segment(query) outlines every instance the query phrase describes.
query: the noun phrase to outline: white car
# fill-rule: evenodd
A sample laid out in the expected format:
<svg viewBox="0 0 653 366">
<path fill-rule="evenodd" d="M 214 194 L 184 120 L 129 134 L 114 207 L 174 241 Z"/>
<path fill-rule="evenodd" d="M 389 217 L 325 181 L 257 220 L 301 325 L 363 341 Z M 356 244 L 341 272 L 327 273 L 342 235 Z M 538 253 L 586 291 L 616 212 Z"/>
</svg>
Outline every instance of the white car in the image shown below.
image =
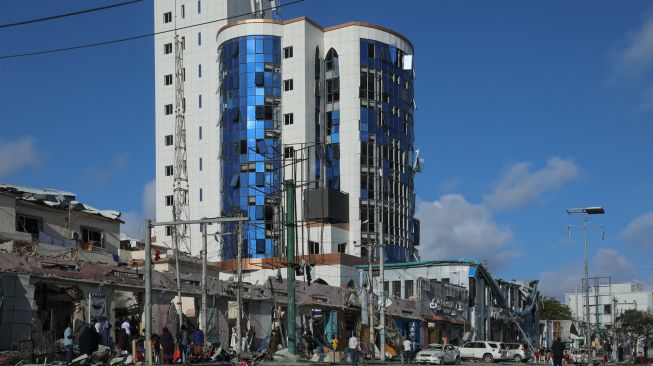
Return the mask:
<svg viewBox="0 0 653 366">
<path fill-rule="evenodd" d="M 447 363 L 459 365 L 461 361 L 460 353 L 457 348 L 451 345 L 434 344 L 430 344 L 415 355 L 415 362 L 419 364 L 437 364 L 442 365 Z"/>
<path fill-rule="evenodd" d="M 463 360 L 470 360 L 468 359 L 481 360 L 487 363 L 491 363 L 495 361 L 506 359 L 507 353 L 504 345 L 503 350 L 501 346 L 501 342 L 483 341 L 476 341 L 474 342 L 469 342 L 460 347 L 459 348 L 460 355 Z"/>
</svg>

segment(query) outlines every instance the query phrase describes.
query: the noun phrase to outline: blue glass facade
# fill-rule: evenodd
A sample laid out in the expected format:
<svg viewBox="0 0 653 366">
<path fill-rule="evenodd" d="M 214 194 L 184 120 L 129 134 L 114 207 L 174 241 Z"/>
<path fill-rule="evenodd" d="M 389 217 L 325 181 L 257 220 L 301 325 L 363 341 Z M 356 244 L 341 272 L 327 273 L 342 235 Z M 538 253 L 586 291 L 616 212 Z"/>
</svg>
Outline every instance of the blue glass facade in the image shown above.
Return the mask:
<svg viewBox="0 0 653 366">
<path fill-rule="evenodd" d="M 415 234 L 414 214 L 415 210 L 414 181 L 415 172 L 411 163 L 414 156 L 414 125 L 413 120 L 414 106 L 413 101 L 414 95 L 412 70 L 403 70 L 404 52 L 393 45 L 369 39 L 360 39 L 361 88 L 359 96 L 361 100 L 360 116 L 361 164 L 362 173 L 361 186 L 361 220 L 371 222 L 362 227 L 362 231 L 382 230 L 389 243 L 386 247 L 386 261 L 391 263 L 411 260 Z M 377 214 L 369 205 L 376 200 L 384 202 L 380 228 L 373 228 L 373 216 Z M 382 167 L 382 181 L 379 187 L 375 173 Z M 372 166 L 378 169 L 365 169 Z"/>
<path fill-rule="evenodd" d="M 238 37 L 225 42 L 220 47 L 220 92 L 222 110 L 220 123 L 221 135 L 222 185 L 222 215 L 246 214 L 250 219 L 243 227 L 244 247 L 243 256 L 253 258 L 271 257 L 275 255 L 273 224 L 275 214 L 279 209 L 279 193 L 281 189 L 281 143 L 279 134 L 280 124 L 279 108 L 281 99 L 281 39 L 275 36 L 257 35 Z M 223 259 L 231 259 L 236 257 L 237 248 L 234 235 L 224 235 Z M 235 232 L 235 225 L 226 225 L 228 232 Z"/>
</svg>

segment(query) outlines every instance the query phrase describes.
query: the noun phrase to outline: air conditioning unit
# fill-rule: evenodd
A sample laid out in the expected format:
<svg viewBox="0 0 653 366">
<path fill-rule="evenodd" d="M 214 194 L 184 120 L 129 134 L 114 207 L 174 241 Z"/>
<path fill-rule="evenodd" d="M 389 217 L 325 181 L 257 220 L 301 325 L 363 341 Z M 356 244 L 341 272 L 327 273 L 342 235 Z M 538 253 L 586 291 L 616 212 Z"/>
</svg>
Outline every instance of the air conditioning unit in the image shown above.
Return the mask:
<svg viewBox="0 0 653 366">
<path fill-rule="evenodd" d="M 76 240 L 81 240 L 81 236 L 82 237 L 80 233 L 76 231 L 72 231 L 71 234 L 71 238 L 69 239 Z"/>
</svg>

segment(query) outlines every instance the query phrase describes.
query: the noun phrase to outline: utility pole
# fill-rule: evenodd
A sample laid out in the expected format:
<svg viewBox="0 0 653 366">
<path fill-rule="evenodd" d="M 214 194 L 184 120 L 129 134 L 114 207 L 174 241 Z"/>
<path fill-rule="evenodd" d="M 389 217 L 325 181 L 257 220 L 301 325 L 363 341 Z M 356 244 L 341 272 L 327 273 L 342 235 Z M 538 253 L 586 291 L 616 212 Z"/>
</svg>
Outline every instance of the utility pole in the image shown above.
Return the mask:
<svg viewBox="0 0 653 366">
<path fill-rule="evenodd" d="M 202 224 L 202 277 L 201 281 L 202 293 L 201 301 L 200 318 L 200 328 L 205 332 L 207 332 L 207 270 L 207 223 Z"/>
<path fill-rule="evenodd" d="M 145 271 L 144 276 L 145 294 L 144 298 L 145 304 L 145 341 L 146 359 L 147 365 L 152 365 L 152 349 L 151 345 L 152 325 L 152 303 L 151 296 L 152 278 L 151 280 L 152 272 L 151 238 L 152 225 L 152 221 L 148 218 L 145 223 L 146 227 L 145 234 L 146 234 L 145 241 Z"/>
<path fill-rule="evenodd" d="M 286 196 L 286 227 L 287 233 L 286 237 L 287 251 L 287 325 L 288 347 L 288 353 L 296 355 L 296 338 L 295 315 L 296 300 L 295 293 L 295 230 L 296 223 L 295 214 L 295 184 L 290 180 L 284 181 Z"/>
<path fill-rule="evenodd" d="M 238 349 L 236 354 L 240 354 L 242 350 L 242 323 L 241 325 L 243 303 L 242 296 L 242 246 L 243 242 L 242 237 L 242 226 L 241 222 L 238 222 L 237 227 L 237 236 L 236 234 L 237 241 L 237 304 L 238 302 L 237 312 L 236 327 L 237 345 Z"/>
<path fill-rule="evenodd" d="M 603 207 L 597 206 L 598 207 L 577 208 L 567 209 L 566 211 L 568 215 L 583 215 L 584 245 L 584 273 L 583 288 L 585 300 L 585 311 L 586 333 L 585 338 L 589 363 L 593 362 L 593 356 L 591 350 L 590 302 L 589 297 L 589 270 L 588 247 L 587 233 L 589 227 L 588 223 L 590 215 L 605 214 Z M 569 236 L 570 228 L 574 225 L 568 225 L 568 234 Z M 603 230 L 604 226 L 600 225 L 599 227 Z"/>
<path fill-rule="evenodd" d="M 379 237 L 378 250 L 379 250 L 380 288 L 381 299 L 380 314 L 380 360 L 385 362 L 385 312 L 386 300 L 384 275 L 385 249 L 383 231 L 383 198 L 384 188 L 382 170 L 382 155 L 380 146 L 376 145 L 377 147 L 376 151 L 377 155 L 377 166 L 375 170 L 379 184 L 376 191 L 377 205 L 379 211 L 379 215 L 377 215 L 377 221 L 379 224 L 377 228 L 377 232 Z"/>
<path fill-rule="evenodd" d="M 370 345 L 373 355 L 374 353 L 375 338 L 374 331 L 374 309 L 373 282 L 373 264 L 372 266 L 373 258 L 372 252 L 373 250 L 373 246 L 368 246 L 368 295 L 369 327 L 369 332 L 370 330 L 369 339 Z"/>
<path fill-rule="evenodd" d="M 175 162 L 173 168 L 174 177 L 173 186 L 173 221 L 177 222 L 189 220 L 188 193 L 188 185 L 186 140 L 185 121 L 184 73 L 183 58 L 183 53 L 184 45 L 175 31 L 175 109 L 176 116 L 175 123 L 175 134 L 174 141 L 175 145 L 174 158 Z M 187 224 L 177 224 L 172 227 L 173 231 L 173 239 L 176 271 L 177 289 L 177 309 L 179 318 L 179 322 L 177 330 L 180 331 L 183 321 L 179 260 L 179 249 L 182 243 L 186 243 L 187 229 Z"/>
</svg>

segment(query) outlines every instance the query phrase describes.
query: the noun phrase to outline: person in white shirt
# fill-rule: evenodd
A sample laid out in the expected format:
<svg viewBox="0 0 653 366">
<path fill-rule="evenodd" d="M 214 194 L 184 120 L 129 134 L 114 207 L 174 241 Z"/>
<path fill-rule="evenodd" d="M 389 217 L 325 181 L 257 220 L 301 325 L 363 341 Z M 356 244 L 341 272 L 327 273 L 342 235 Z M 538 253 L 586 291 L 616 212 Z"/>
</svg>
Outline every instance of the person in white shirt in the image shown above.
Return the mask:
<svg viewBox="0 0 653 366">
<path fill-rule="evenodd" d="M 352 335 L 349 339 L 348 343 L 350 356 L 352 364 L 353 365 L 357 365 L 357 355 L 358 347 L 359 343 L 357 338 L 352 333 Z"/>
<path fill-rule="evenodd" d="M 130 329 L 131 327 L 129 322 L 127 318 L 125 318 L 121 326 L 122 329 L 125 329 L 125 331 L 128 337 L 132 336 L 131 335 Z"/>
<path fill-rule="evenodd" d="M 412 343 L 409 339 L 405 339 L 403 343 L 404 356 L 404 360 L 408 362 L 408 364 L 412 364 Z"/>
</svg>

